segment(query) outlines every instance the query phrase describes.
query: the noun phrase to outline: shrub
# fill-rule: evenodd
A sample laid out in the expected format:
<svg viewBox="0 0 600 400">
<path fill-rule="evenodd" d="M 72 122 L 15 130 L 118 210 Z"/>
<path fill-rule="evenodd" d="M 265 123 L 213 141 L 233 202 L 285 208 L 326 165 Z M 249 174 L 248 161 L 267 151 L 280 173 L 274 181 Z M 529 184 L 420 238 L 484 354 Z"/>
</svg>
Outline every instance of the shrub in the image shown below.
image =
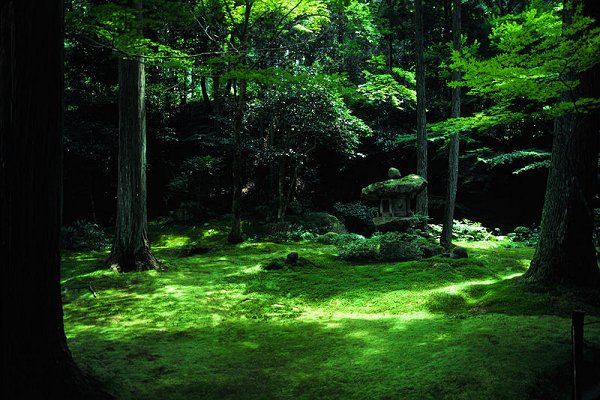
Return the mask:
<svg viewBox="0 0 600 400">
<path fill-rule="evenodd" d="M 340 252 L 340 258 L 351 261 L 373 261 L 378 258 L 377 245 L 377 241 L 372 239 L 368 239 L 364 238 L 356 239 L 338 245 Z"/>
<path fill-rule="evenodd" d="M 313 233 L 322 234 L 329 232 L 344 233 L 347 231 L 343 223 L 335 216 L 325 212 L 308 212 L 296 218 L 290 217 L 290 221 L 294 221 L 298 220 L 298 222 L 305 230 Z"/>
<path fill-rule="evenodd" d="M 264 225 L 264 240 L 276 242 L 280 243 L 285 242 L 291 242 L 303 240 L 315 240 L 328 233 L 332 233 L 336 234 L 346 232 L 344 225 L 333 215 L 323 212 L 313 212 L 307 213 L 302 216 L 289 216 L 288 221 L 271 223 Z M 333 243 L 333 239 L 330 239 L 331 243 Z"/>
<path fill-rule="evenodd" d="M 338 235 L 335 242 L 339 250 L 341 259 L 353 261 L 402 261 L 419 259 L 424 256 L 424 249 L 429 249 L 433 244 L 421 236 L 406 233 L 388 232 L 389 233 L 377 234 L 372 237 L 367 239 L 362 236 L 354 234 Z M 433 250 L 429 250 L 429 253 L 433 254 Z"/>
<path fill-rule="evenodd" d="M 342 218 L 347 228 L 351 231 L 363 233 L 373 232 L 374 228 L 372 220 L 377 214 L 377 209 L 374 207 L 370 207 L 358 202 L 344 203 L 338 202 L 334 204 L 335 214 Z"/>
<path fill-rule="evenodd" d="M 530 228 L 522 226 L 517 226 L 512 232 L 507 235 L 511 241 L 524 244 L 528 246 L 535 246 L 539 239 L 539 230 L 534 224 Z"/>
<path fill-rule="evenodd" d="M 481 223 L 472 221 L 467 219 L 461 220 L 455 220 L 453 227 L 453 237 L 457 239 L 464 240 L 478 241 L 493 240 L 495 239 L 495 236 L 485 227 L 481 225 Z"/>
<path fill-rule="evenodd" d="M 327 233 L 317 236 L 315 239 L 316 242 L 329 245 L 336 244 L 339 236 L 341 235 L 335 232 L 327 232 Z"/>
<path fill-rule="evenodd" d="M 277 243 L 291 242 L 300 241 L 302 238 L 302 234 L 306 232 L 303 227 L 298 225 L 292 224 L 285 222 L 281 222 L 277 223 L 267 224 L 265 228 L 266 233 L 265 240 L 270 241 Z"/>
<path fill-rule="evenodd" d="M 337 237 L 335 244 L 339 246 L 342 246 L 350 243 L 356 241 L 365 240 L 365 237 L 361 235 L 354 233 L 348 233 L 344 234 L 339 234 Z"/>
<path fill-rule="evenodd" d="M 385 261 L 401 261 L 412 260 L 422 258 L 423 252 L 421 246 L 427 243 L 426 240 L 418 236 L 404 233 L 390 232 L 374 237 L 379 243 L 379 259 Z"/>
<path fill-rule="evenodd" d="M 61 228 L 61 248 L 71 250 L 103 250 L 109 243 L 104 233 L 97 224 L 86 221 L 76 221 L 73 225 Z"/>
</svg>

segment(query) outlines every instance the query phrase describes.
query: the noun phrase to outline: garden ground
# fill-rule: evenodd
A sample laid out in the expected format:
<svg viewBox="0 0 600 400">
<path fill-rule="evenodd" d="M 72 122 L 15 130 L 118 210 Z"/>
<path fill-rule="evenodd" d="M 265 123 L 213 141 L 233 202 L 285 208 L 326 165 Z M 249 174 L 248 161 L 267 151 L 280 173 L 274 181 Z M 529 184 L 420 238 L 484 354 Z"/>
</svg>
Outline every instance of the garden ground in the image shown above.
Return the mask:
<svg viewBox="0 0 600 400">
<path fill-rule="evenodd" d="M 84 370 L 96 377 L 102 387 L 119 399 L 528 399 L 570 399 L 571 353 L 570 310 L 584 309 L 590 322 L 600 319 L 600 294 L 563 288 L 552 289 L 524 284 L 519 277 L 527 268 L 534 250 L 529 247 L 506 248 L 503 242 L 461 242 L 469 250 L 469 259 L 430 258 L 417 261 L 361 264 L 339 260 L 336 247 L 308 241 L 292 243 L 249 242 L 234 246 L 225 244 L 226 226 L 215 224 L 199 227 L 180 227 L 152 224 L 151 234 L 152 250 L 170 271 L 120 274 L 104 269 L 102 262 L 107 252 L 64 252 L 62 265 L 65 329 L 74 358 Z M 600 324 L 589 324 L 585 331 L 588 382 L 600 369 L 593 361 L 600 359 Z M 292 251 L 299 253 L 305 264 L 280 270 L 266 271 L 261 266 Z M 190 243 L 206 253 L 187 255 Z"/>
</svg>

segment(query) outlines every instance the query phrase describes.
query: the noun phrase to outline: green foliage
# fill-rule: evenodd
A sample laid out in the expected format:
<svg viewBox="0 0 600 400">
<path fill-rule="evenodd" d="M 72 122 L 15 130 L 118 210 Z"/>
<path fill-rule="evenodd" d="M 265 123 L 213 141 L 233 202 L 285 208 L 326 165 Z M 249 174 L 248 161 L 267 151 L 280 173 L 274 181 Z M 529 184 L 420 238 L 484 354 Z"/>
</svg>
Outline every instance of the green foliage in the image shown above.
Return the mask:
<svg viewBox="0 0 600 400">
<path fill-rule="evenodd" d="M 462 241 L 493 241 L 497 240 L 496 236 L 487 228 L 480 223 L 465 218 L 461 220 L 454 220 L 453 225 L 453 238 Z M 443 227 L 440 225 L 431 224 L 429 227 L 431 228 L 435 236 L 440 236 Z"/>
<path fill-rule="evenodd" d="M 383 261 L 404 261 L 420 259 L 423 255 L 423 252 L 420 247 L 428 242 L 424 238 L 414 235 L 403 233 L 389 232 L 373 237 L 379 241 L 379 253 L 378 258 Z"/>
<path fill-rule="evenodd" d="M 328 232 L 319 236 L 315 238 L 316 243 L 329 244 L 334 244 L 338 246 L 344 246 L 352 242 L 359 241 L 365 239 L 365 237 L 361 235 L 354 233 L 346 233 Z"/>
<path fill-rule="evenodd" d="M 369 238 L 360 237 L 347 242 L 342 242 L 342 244 L 338 244 L 340 258 L 346 260 L 358 262 L 372 262 L 378 260 L 379 256 L 378 247 L 378 240 Z"/>
<path fill-rule="evenodd" d="M 167 186 L 169 192 L 166 197 L 168 198 L 175 197 L 182 199 L 192 200 L 196 200 L 209 194 L 207 187 L 213 186 L 218 173 L 222 167 L 222 159 L 212 156 L 206 155 L 204 156 L 194 156 L 184 160 L 180 168 L 179 173 L 170 180 Z"/>
<path fill-rule="evenodd" d="M 338 234 L 346 232 L 345 225 L 334 216 L 324 212 L 305 212 L 299 215 L 288 216 L 286 221 L 270 223 L 265 224 L 262 229 L 262 235 L 258 235 L 262 240 L 271 241 L 276 243 L 295 242 L 302 240 L 317 240 L 324 235 L 331 234 L 337 238 Z"/>
<path fill-rule="evenodd" d="M 402 233 L 396 232 L 389 232 L 385 233 L 377 233 L 370 238 L 366 238 L 359 235 L 355 236 L 349 236 L 343 239 L 339 238 L 333 242 L 338 246 L 340 258 L 351 261 L 373 262 L 417 260 L 423 257 L 426 251 L 430 253 L 435 244 L 430 241 L 419 233 L 413 232 Z"/>
<path fill-rule="evenodd" d="M 377 208 L 368 206 L 361 202 L 352 202 L 348 203 L 336 202 L 333 207 L 336 214 L 342 218 L 347 228 L 352 231 L 356 231 L 359 233 L 364 233 L 370 230 L 372 226 L 372 220 L 377 214 Z"/>
<path fill-rule="evenodd" d="M 366 98 L 368 102 L 376 106 L 381 105 L 389 105 L 397 109 L 404 111 L 414 109 L 416 105 L 416 92 L 414 88 L 410 88 L 398 82 L 398 80 L 389 74 L 373 74 L 366 70 L 362 72 L 366 82 L 358 86 L 358 91 Z M 414 82 L 414 77 L 407 71 L 400 70 L 404 77 L 411 77 Z"/>
<path fill-rule="evenodd" d="M 519 174 L 525 172 L 549 167 L 551 153 L 548 151 L 536 149 L 527 149 L 525 150 L 518 150 L 493 156 L 489 158 L 483 157 L 478 157 L 478 161 L 488 165 L 492 168 L 509 165 L 513 166 L 515 164 L 525 165 L 514 170 L 512 174 Z"/>
<path fill-rule="evenodd" d="M 156 1 L 151 1 L 139 9 L 116 2 L 108 2 L 101 4 L 85 1 L 71 1 L 67 8 L 65 19 L 68 30 L 77 37 L 87 42 L 92 41 L 93 45 L 109 48 L 115 51 L 119 57 L 142 57 L 147 61 L 173 68 L 190 68 L 193 64 L 193 59 L 185 52 L 162 41 L 153 40 L 144 35 L 145 31 L 156 31 L 165 21 L 182 20 L 191 21 L 189 13 L 177 11 L 185 9 L 180 1 L 178 7 L 171 3 Z"/>
<path fill-rule="evenodd" d="M 569 24 L 562 24 L 562 7 L 540 7 L 533 5 L 520 14 L 503 16 L 492 20 L 491 44 L 497 54 L 488 58 L 477 57 L 478 42 L 466 47 L 461 54 L 453 52 L 451 68 L 462 72 L 462 81 L 449 85 L 469 87 L 468 94 L 491 100 L 493 105 L 469 117 L 448 120 L 443 123 L 433 125 L 432 129 L 452 132 L 476 129 L 485 130 L 492 126 L 531 119 L 550 119 L 570 112 L 586 112 L 600 105 L 600 98 L 577 98 L 572 95 L 579 83 L 573 74 L 587 70 L 600 62 L 600 28 L 594 28 L 592 19 L 582 16 L 578 8 Z M 556 101 L 565 93 L 571 93 L 570 101 Z"/>
<path fill-rule="evenodd" d="M 61 227 L 60 241 L 62 249 L 71 250 L 104 250 L 109 243 L 109 241 L 104 232 L 97 224 L 82 220 L 76 221 L 73 225 L 66 227 Z"/>
<path fill-rule="evenodd" d="M 530 227 L 518 226 L 514 228 L 513 232 L 509 233 L 507 236 L 512 242 L 518 245 L 522 245 L 529 246 L 533 247 L 537 245 L 539 238 L 539 227 L 534 225 Z"/>
<path fill-rule="evenodd" d="M 280 86 L 264 88 L 255 99 L 249 102 L 246 114 L 246 129 L 253 131 L 257 135 L 274 135 L 273 146 L 267 148 L 259 155 L 267 160 L 282 157 L 295 161 L 305 161 L 310 153 L 320 147 L 327 147 L 352 157 L 358 145 L 360 137 L 370 133 L 370 129 L 358 118 L 353 116 L 340 95 L 328 82 L 326 78 L 308 74 L 285 76 Z M 263 141 L 265 137 L 259 137 L 259 141 Z"/>
</svg>

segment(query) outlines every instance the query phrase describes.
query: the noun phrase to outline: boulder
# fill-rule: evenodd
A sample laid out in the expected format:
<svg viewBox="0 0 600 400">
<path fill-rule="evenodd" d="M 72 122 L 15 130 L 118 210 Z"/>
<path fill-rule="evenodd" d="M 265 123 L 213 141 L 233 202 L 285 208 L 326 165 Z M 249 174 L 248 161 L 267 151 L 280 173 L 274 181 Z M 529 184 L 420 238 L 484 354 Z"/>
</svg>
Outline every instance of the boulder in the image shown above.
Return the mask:
<svg viewBox="0 0 600 400">
<path fill-rule="evenodd" d="M 299 257 L 299 254 L 296 252 L 291 252 L 287 255 L 286 259 L 286 263 L 290 265 L 296 265 L 298 261 Z"/>
<path fill-rule="evenodd" d="M 455 259 L 464 258 L 468 258 L 468 254 L 466 249 L 462 247 L 456 247 L 452 252 L 452 253 L 450 256 L 450 257 Z"/>
</svg>

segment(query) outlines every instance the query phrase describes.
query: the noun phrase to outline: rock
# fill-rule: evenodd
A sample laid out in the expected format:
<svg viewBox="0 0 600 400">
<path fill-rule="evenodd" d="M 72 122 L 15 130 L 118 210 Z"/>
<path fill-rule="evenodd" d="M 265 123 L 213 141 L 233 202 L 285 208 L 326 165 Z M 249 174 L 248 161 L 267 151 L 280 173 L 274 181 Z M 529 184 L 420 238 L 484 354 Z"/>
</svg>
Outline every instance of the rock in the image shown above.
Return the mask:
<svg viewBox="0 0 600 400">
<path fill-rule="evenodd" d="M 263 265 L 263 269 L 268 270 L 279 270 L 284 269 L 285 265 L 281 260 L 273 260 L 267 264 Z"/>
<path fill-rule="evenodd" d="M 439 255 L 443 255 L 444 253 L 444 249 L 442 246 L 436 245 L 432 245 L 430 246 L 423 246 L 422 245 L 421 250 L 423 254 L 423 258 L 430 258 Z M 450 256 L 448 253 L 448 257 Z"/>
<path fill-rule="evenodd" d="M 466 249 L 462 247 L 456 247 L 452 252 L 451 256 L 450 257 L 455 259 L 464 258 L 468 258 L 468 254 Z"/>
<path fill-rule="evenodd" d="M 298 261 L 299 257 L 298 253 L 296 252 L 291 252 L 287 255 L 286 259 L 286 263 L 290 265 L 296 265 Z"/>
<path fill-rule="evenodd" d="M 388 177 L 391 179 L 399 179 L 401 178 L 401 174 L 400 171 L 396 168 L 392 168 L 394 167 L 388 169 Z"/>
<path fill-rule="evenodd" d="M 192 244 L 186 245 L 180 248 L 180 256 L 183 257 L 188 257 L 190 256 L 204 254 L 210 251 L 210 248 L 198 245 L 199 244 Z"/>
</svg>

